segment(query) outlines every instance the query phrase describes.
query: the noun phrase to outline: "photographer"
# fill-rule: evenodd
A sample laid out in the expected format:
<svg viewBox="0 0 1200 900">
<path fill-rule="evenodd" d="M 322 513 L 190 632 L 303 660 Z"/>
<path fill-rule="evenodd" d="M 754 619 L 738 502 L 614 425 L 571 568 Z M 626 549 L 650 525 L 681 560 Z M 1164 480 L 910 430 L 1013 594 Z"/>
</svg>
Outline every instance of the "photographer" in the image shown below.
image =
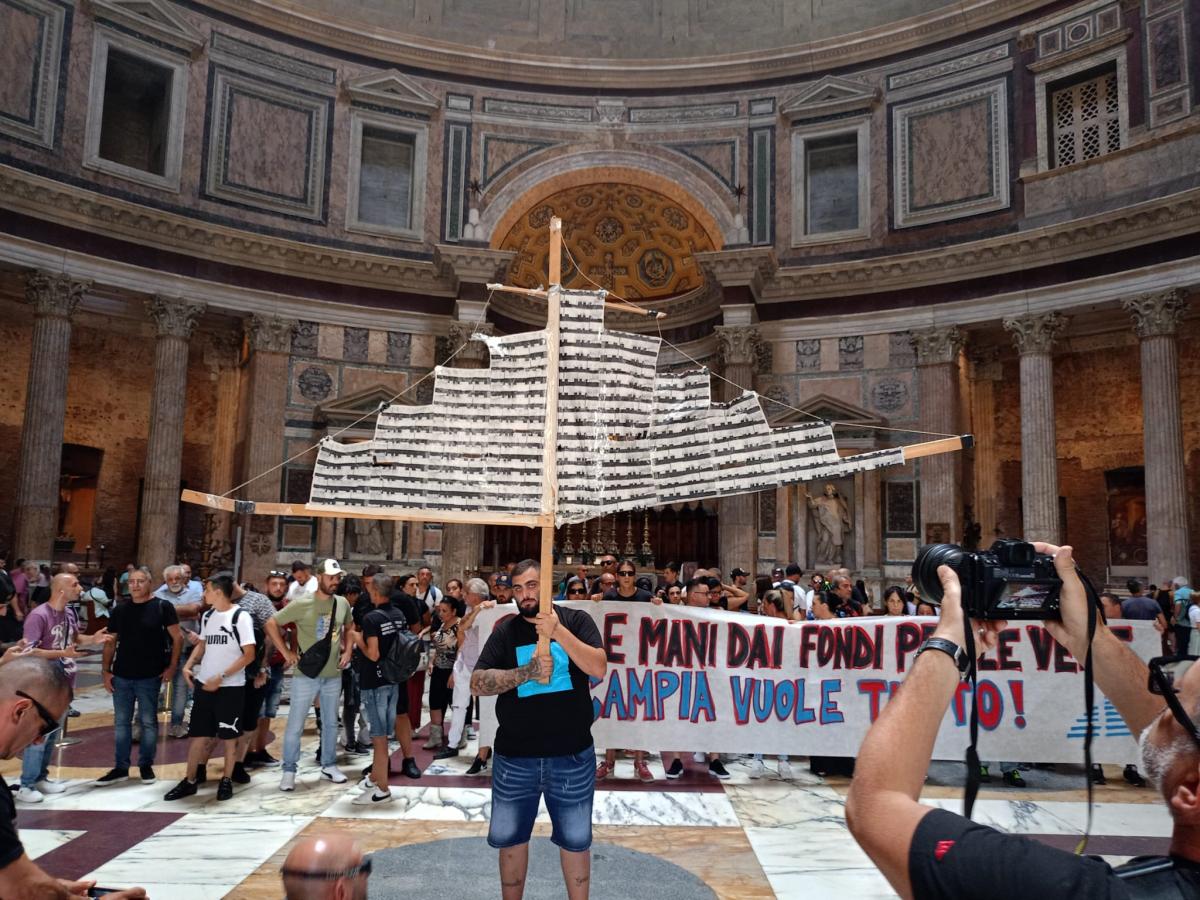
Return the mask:
<svg viewBox="0 0 1200 900">
<path fill-rule="evenodd" d="M 956 658 L 936 647 L 918 655 L 902 690 L 896 693 L 866 736 L 859 753 L 857 775 L 848 795 L 846 811 L 850 831 L 900 895 L 906 898 L 1062 898 L 1193 897 L 1200 894 L 1200 733 L 1182 720 L 1197 718 L 1200 705 L 1200 666 L 1191 666 L 1175 684 L 1184 715 L 1180 719 L 1165 703 L 1164 698 L 1149 691 L 1149 667 L 1098 620 L 1092 649 L 1096 684 L 1117 708 L 1132 734 L 1142 734 L 1142 757 L 1150 778 L 1158 784 L 1174 823 L 1170 858 L 1162 858 L 1152 873 L 1141 864 L 1137 877 L 1122 878 L 1101 860 L 1069 854 L 1022 836 L 1006 834 L 918 802 L 937 732 L 960 680 Z M 1036 552 L 1051 555 L 1061 581 L 1061 621 L 1047 621 L 1046 628 L 1080 662 L 1087 654 L 1088 600 L 1073 562 L 1071 548 L 1036 543 Z M 961 647 L 965 627 L 959 578 L 949 567 L 936 570 L 945 593 L 935 636 Z M 971 620 L 980 654 L 994 648 L 1006 622 Z"/>
</svg>

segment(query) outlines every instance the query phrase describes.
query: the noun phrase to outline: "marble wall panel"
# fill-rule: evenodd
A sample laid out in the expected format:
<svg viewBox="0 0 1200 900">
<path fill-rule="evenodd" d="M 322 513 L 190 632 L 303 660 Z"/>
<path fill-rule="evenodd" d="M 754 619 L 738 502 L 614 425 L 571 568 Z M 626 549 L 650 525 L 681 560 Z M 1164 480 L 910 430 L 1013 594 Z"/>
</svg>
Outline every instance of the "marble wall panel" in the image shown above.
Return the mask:
<svg viewBox="0 0 1200 900">
<path fill-rule="evenodd" d="M 205 161 L 204 198 L 253 209 L 320 222 L 325 221 L 333 98 L 274 83 L 214 64 L 210 68 L 209 92 L 212 99 Z"/>
<path fill-rule="evenodd" d="M 993 172 L 990 163 L 989 115 L 988 100 L 982 99 L 913 117 L 910 124 L 911 161 L 910 165 L 912 210 L 922 210 L 975 199 L 990 193 Z"/>
<path fill-rule="evenodd" d="M 317 355 L 319 327 L 318 323 L 309 321 L 297 321 L 292 333 L 292 355 L 297 356 L 312 356 Z"/>
<path fill-rule="evenodd" d="M 71 13 L 69 9 L 51 0 L 0 0 L 0 59 L 5 61 L 0 87 L 0 133 L 40 147 L 53 147 L 55 143 L 62 57 L 69 40 Z"/>
<path fill-rule="evenodd" d="M 368 341 L 368 349 L 367 358 L 369 362 L 377 364 L 386 364 L 388 361 L 387 357 L 388 343 L 388 332 L 373 330 L 369 332 Z"/>
<path fill-rule="evenodd" d="M 430 368 L 434 365 L 435 345 L 435 336 L 430 334 L 413 334 L 411 340 L 411 355 L 409 365 L 414 368 L 425 369 Z"/>
<path fill-rule="evenodd" d="M 342 359 L 344 343 L 344 330 L 343 326 L 323 323 L 320 327 L 317 344 L 317 355 L 322 358 L 329 359 Z"/>
<path fill-rule="evenodd" d="M 912 419 L 915 414 L 915 394 L 914 372 L 910 371 L 890 372 L 869 376 L 866 386 L 866 408 L 891 421 L 904 421 Z"/>
<path fill-rule="evenodd" d="M 305 201 L 307 186 L 305 172 L 310 141 L 311 111 L 282 105 L 266 98 L 249 94 L 235 93 L 229 99 L 226 179 L 229 184 L 265 194 L 300 202 Z"/>
<path fill-rule="evenodd" d="M 0 80 L 0 116 L 26 121 L 30 118 L 37 99 L 38 59 L 41 49 L 41 29 L 43 18 L 35 11 L 6 0 L 0 3 L 0 58 L 10 61 L 6 68 L 6 77 Z"/>
<path fill-rule="evenodd" d="M 996 81 L 893 105 L 893 213 L 897 229 L 1008 208 L 1010 194 L 1007 80 Z"/>
</svg>

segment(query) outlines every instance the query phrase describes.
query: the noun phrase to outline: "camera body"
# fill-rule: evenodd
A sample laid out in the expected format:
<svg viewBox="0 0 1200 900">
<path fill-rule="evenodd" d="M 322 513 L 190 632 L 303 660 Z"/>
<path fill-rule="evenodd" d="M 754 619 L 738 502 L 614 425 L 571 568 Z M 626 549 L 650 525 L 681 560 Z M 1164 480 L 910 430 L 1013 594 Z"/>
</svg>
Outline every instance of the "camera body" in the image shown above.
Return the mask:
<svg viewBox="0 0 1200 900">
<path fill-rule="evenodd" d="M 1031 543 L 1003 538 L 995 542 L 988 550 L 973 552 L 952 544 L 935 544 L 922 547 L 913 565 L 912 578 L 922 597 L 932 603 L 940 603 L 943 593 L 936 569 L 946 564 L 958 575 L 962 588 L 962 604 L 965 616 L 984 620 L 1056 620 L 1060 618 L 1059 601 L 1062 584 L 1050 555 L 1037 553 Z"/>
</svg>

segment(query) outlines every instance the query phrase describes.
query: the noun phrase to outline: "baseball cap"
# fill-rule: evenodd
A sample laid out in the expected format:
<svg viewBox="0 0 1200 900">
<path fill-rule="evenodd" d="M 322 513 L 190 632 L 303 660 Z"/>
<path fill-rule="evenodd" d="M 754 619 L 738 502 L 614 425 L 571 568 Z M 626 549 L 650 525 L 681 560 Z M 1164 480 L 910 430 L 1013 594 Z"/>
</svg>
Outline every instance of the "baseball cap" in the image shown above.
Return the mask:
<svg viewBox="0 0 1200 900">
<path fill-rule="evenodd" d="M 731 577 L 748 577 L 750 573 L 740 568 L 735 567 L 731 572 Z"/>
<path fill-rule="evenodd" d="M 318 575 L 340 575 L 345 574 L 343 569 L 340 566 L 337 560 L 330 558 L 326 558 L 321 564 L 317 571 Z"/>
<path fill-rule="evenodd" d="M 496 579 L 496 587 L 511 587 L 511 577 L 507 574 L 501 574 Z"/>
</svg>

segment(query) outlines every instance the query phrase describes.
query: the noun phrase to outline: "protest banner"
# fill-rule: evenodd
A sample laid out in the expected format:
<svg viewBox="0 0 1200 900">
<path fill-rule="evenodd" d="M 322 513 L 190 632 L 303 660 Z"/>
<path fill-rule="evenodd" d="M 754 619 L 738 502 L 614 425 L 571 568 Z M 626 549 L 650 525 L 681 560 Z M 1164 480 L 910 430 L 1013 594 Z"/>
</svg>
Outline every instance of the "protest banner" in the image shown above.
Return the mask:
<svg viewBox="0 0 1200 900">
<path fill-rule="evenodd" d="M 586 610 L 597 624 L 609 659 L 608 674 L 592 684 L 595 745 L 628 749 L 837 756 L 854 756 L 867 730 L 910 669 L 920 644 L 937 626 L 934 617 L 874 617 L 798 623 L 718 610 L 646 603 L 585 601 L 565 604 Z M 1036 762 L 1080 762 L 1085 728 L 1082 668 L 1039 622 L 1017 622 L 1002 631 L 997 648 L 980 660 L 978 682 L 981 759 Z M 1135 738 L 1097 687 L 1093 761 L 1123 765 L 1135 758 Z M 933 756 L 938 759 L 961 759 L 967 745 L 971 690 L 962 683 L 941 725 Z M 1160 637 L 1150 622 L 1119 621 L 1111 630 L 1145 660 L 1159 653 Z M 495 733 L 494 698 L 483 699 L 480 746 L 489 746 Z M 516 611 L 511 605 L 483 611 L 478 618 L 484 641 L 498 620 Z"/>
</svg>

